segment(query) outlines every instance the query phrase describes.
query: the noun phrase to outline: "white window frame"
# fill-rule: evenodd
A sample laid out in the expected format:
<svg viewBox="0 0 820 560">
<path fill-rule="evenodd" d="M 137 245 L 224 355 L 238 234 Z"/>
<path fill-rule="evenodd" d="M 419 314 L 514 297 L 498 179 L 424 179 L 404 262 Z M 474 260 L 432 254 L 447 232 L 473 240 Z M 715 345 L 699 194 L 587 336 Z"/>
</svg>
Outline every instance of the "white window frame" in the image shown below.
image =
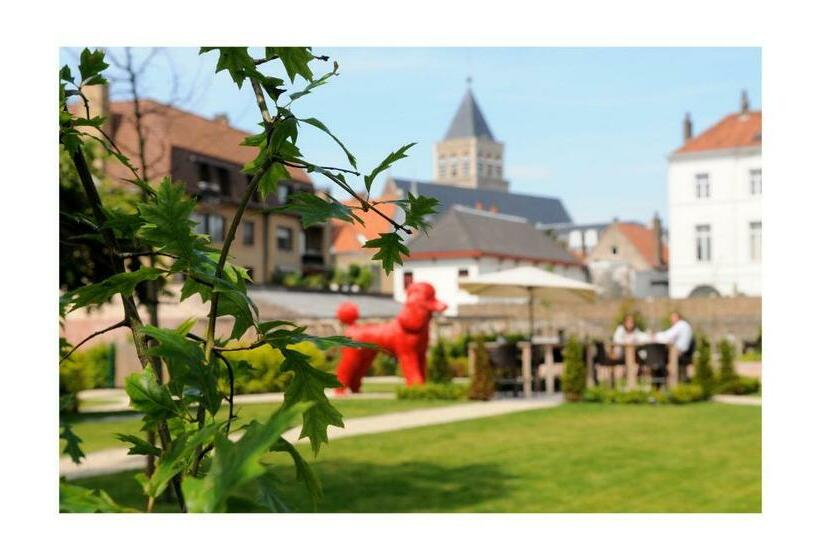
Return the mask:
<svg viewBox="0 0 820 560">
<path fill-rule="evenodd" d="M 702 263 L 711 262 L 712 258 L 712 232 L 710 224 L 699 224 L 695 226 L 695 260 Z"/>
<path fill-rule="evenodd" d="M 695 197 L 698 199 L 705 199 L 710 198 L 711 194 L 710 175 L 707 173 L 697 173 L 695 176 Z"/>
<path fill-rule="evenodd" d="M 753 221 L 749 223 L 749 251 L 750 261 L 755 262 L 760 262 L 762 255 L 762 221 L 758 220 L 759 221 Z"/>
<path fill-rule="evenodd" d="M 749 170 L 749 182 L 750 194 L 754 196 L 761 195 L 762 193 L 762 169 L 758 168 Z"/>
</svg>

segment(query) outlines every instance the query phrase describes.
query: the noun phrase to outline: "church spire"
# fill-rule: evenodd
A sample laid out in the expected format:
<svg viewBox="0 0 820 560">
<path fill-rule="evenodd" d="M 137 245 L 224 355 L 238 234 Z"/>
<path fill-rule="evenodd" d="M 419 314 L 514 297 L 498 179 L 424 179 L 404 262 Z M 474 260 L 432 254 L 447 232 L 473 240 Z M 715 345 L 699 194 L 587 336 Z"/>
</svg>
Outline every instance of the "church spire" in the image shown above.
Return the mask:
<svg viewBox="0 0 820 560">
<path fill-rule="evenodd" d="M 447 140 L 457 138 L 485 138 L 490 140 L 494 140 L 492 133 L 473 95 L 471 86 L 472 82 L 472 78 L 467 76 L 467 89 L 456 113 L 448 129 L 444 139 Z"/>
</svg>

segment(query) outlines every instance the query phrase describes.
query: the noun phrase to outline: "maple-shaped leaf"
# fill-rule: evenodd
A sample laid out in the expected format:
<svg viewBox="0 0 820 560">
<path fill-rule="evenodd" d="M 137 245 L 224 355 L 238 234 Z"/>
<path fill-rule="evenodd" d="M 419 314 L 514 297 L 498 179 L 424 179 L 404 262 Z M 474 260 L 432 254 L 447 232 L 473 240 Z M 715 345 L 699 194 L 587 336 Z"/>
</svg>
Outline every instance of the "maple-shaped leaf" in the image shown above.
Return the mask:
<svg viewBox="0 0 820 560">
<path fill-rule="evenodd" d="M 362 247 L 378 249 L 371 260 L 381 261 L 382 266 L 387 273 L 392 272 L 396 263 L 403 264 L 402 255 L 409 256 L 409 250 L 404 244 L 400 236 L 395 232 L 379 234 L 378 238 L 370 239 Z"/>
<path fill-rule="evenodd" d="M 407 157 L 407 151 L 415 145 L 415 142 L 403 146 L 391 153 L 369 174 L 364 177 L 365 189 L 370 192 L 374 179 L 382 172 L 388 169 L 395 162 Z"/>
<path fill-rule="evenodd" d="M 429 227 L 428 217 L 436 214 L 439 203 L 437 199 L 422 195 L 414 197 L 413 193 L 408 193 L 407 199 L 396 202 L 404 211 L 404 225 L 413 229 L 424 231 L 426 233 Z"/>
<path fill-rule="evenodd" d="M 281 209 L 284 211 L 300 215 L 303 226 L 307 228 L 313 225 L 327 222 L 328 220 L 335 219 L 346 221 L 352 223 L 354 222 L 353 214 L 350 208 L 334 200 L 329 200 L 318 196 L 312 193 L 300 192 L 291 195 L 289 198 L 289 204 Z"/>
</svg>

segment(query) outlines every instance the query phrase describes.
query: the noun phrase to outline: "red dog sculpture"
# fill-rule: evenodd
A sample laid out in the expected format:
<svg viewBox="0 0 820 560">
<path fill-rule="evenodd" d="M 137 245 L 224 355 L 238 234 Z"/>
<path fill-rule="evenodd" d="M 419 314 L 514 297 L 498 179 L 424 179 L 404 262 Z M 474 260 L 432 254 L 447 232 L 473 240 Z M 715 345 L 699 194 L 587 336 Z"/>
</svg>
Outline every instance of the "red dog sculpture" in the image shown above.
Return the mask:
<svg viewBox="0 0 820 560">
<path fill-rule="evenodd" d="M 411 284 L 406 288 L 406 301 L 397 317 L 388 323 L 358 325 L 354 323 L 359 317 L 358 309 L 354 303 L 343 303 L 337 310 L 337 318 L 346 326 L 345 335 L 358 342 L 369 343 L 380 347 L 396 357 L 408 386 L 424 383 L 426 369 L 426 354 L 429 336 L 429 324 L 433 313 L 445 310 L 447 305 L 435 298 L 435 289 L 428 283 L 419 282 Z M 343 387 L 336 389 L 337 393 L 343 393 L 348 389 L 354 393 L 360 392 L 362 379 L 376 356 L 377 350 L 344 347 L 337 369 L 337 377 Z"/>
</svg>

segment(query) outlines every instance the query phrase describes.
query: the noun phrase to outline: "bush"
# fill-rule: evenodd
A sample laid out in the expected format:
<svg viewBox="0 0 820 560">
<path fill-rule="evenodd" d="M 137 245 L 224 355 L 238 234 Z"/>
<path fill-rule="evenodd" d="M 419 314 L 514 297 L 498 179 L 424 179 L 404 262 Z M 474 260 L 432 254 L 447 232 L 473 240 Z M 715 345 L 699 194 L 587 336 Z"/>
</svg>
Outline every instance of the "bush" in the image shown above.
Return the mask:
<svg viewBox="0 0 820 560">
<path fill-rule="evenodd" d="M 453 377 L 462 378 L 468 377 L 469 374 L 468 369 L 468 357 L 464 356 L 465 357 L 460 357 L 452 358 L 449 360 L 452 373 Z"/>
<path fill-rule="evenodd" d="M 564 366 L 562 378 L 563 391 L 565 400 L 572 402 L 580 400 L 582 397 L 586 388 L 586 379 L 587 375 L 586 368 L 583 357 L 583 345 L 572 335 L 567 341 L 564 347 L 563 352 Z"/>
<path fill-rule="evenodd" d="M 373 362 L 368 372 L 369 375 L 378 376 L 396 376 L 398 367 L 395 357 L 386 352 L 379 352 Z"/>
<path fill-rule="evenodd" d="M 742 362 L 758 362 L 762 361 L 762 352 L 758 350 L 748 350 L 740 356 L 739 356 L 738 360 Z"/>
<path fill-rule="evenodd" d="M 254 349 L 227 353 L 225 355 L 232 363 L 235 373 L 235 394 L 248 394 L 284 391 L 292 376 L 292 372 L 285 372 L 280 369 L 284 359 L 280 351 L 266 345 Z M 289 347 L 308 356 L 310 364 L 319 369 L 328 369 L 328 362 L 325 353 L 310 342 L 303 342 Z"/>
<path fill-rule="evenodd" d="M 408 387 L 406 386 L 399 386 L 396 390 L 397 399 L 412 400 L 462 400 L 467 398 L 469 390 L 468 386 L 460 384 L 446 383 L 427 383 Z"/>
<path fill-rule="evenodd" d="M 737 376 L 738 377 L 727 382 L 720 384 L 715 393 L 722 394 L 745 395 L 758 393 L 761 389 L 761 385 L 760 380 L 754 378 Z"/>
<path fill-rule="evenodd" d="M 701 385 L 694 383 L 682 384 L 677 386 L 669 391 L 669 401 L 673 404 L 684 404 L 704 400 L 708 398 L 708 393 Z"/>
<path fill-rule="evenodd" d="M 430 382 L 435 383 L 447 384 L 451 382 L 453 375 L 443 340 L 439 339 L 432 352 L 428 366 L 427 375 Z"/>
<path fill-rule="evenodd" d="M 492 399 L 495 393 L 495 372 L 490 360 L 489 354 L 483 341 L 479 340 L 475 349 L 475 370 L 468 391 L 468 398 L 472 400 L 481 400 L 486 401 Z"/>
<path fill-rule="evenodd" d="M 75 394 L 80 391 L 97 388 L 110 387 L 113 379 L 114 357 L 114 344 L 100 344 L 85 350 L 77 351 L 66 360 L 60 364 L 59 375 L 59 386 L 60 394 Z"/>
<path fill-rule="evenodd" d="M 711 351 L 711 344 L 708 338 L 703 334 L 698 340 L 694 366 L 695 368 L 694 379 L 695 383 L 701 387 L 707 396 L 711 395 L 715 382 L 715 377 L 711 362 L 712 358 Z"/>
<path fill-rule="evenodd" d="M 739 377 L 735 369 L 735 349 L 732 343 L 726 339 L 721 339 L 718 345 L 719 358 L 718 379 L 718 384 L 723 385 L 728 384 Z"/>
</svg>

